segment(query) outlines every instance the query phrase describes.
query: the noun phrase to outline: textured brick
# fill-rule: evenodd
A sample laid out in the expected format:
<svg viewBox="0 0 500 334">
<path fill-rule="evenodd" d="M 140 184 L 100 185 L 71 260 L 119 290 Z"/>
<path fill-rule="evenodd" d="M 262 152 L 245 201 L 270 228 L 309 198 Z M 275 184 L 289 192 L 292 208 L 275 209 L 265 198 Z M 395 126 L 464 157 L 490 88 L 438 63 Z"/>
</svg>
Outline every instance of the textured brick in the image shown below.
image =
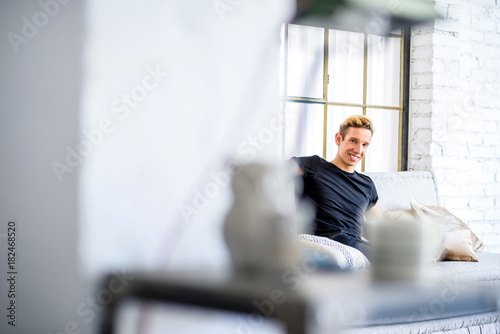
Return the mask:
<svg viewBox="0 0 500 334">
<path fill-rule="evenodd" d="M 498 210 L 487 210 L 484 215 L 484 219 L 487 221 L 491 220 L 495 221 L 499 221 L 500 223 L 500 210 L 496 209 Z"/>
<path fill-rule="evenodd" d="M 464 11 L 464 14 L 468 15 L 472 17 L 476 16 L 477 17 L 483 17 L 487 15 L 487 6 L 485 6 L 483 0 L 482 2 L 474 3 L 470 1 L 461 1 L 463 6 L 462 7 Z"/>
<path fill-rule="evenodd" d="M 460 191 L 457 193 L 463 196 L 469 196 L 467 197 L 474 196 L 484 196 L 484 185 L 469 184 L 461 187 Z"/>
<path fill-rule="evenodd" d="M 497 128 L 497 126 L 496 122 L 485 121 L 478 119 L 473 119 L 475 118 L 471 119 L 466 122 L 462 122 L 459 128 L 463 130 L 465 130 L 473 132 L 496 132 Z"/>
<path fill-rule="evenodd" d="M 427 75 L 428 79 L 431 84 L 435 84 L 437 86 L 458 87 L 456 88 L 460 87 L 461 82 L 454 76 L 449 73 L 443 73 L 441 74 L 431 75 Z"/>
<path fill-rule="evenodd" d="M 428 59 L 422 59 L 424 60 L 415 59 L 417 60 L 412 60 L 412 62 L 410 65 L 412 73 L 430 73 L 432 70 L 433 64 L 432 60 Z"/>
<path fill-rule="evenodd" d="M 432 63 L 431 70 L 435 73 L 440 73 L 445 72 L 446 67 L 446 63 L 444 60 L 440 59 L 434 59 L 434 61 Z"/>
<path fill-rule="evenodd" d="M 485 120 L 500 120 L 500 111 L 499 109 L 493 110 L 495 109 L 484 109 L 481 114 L 481 118 Z M 500 88 L 499 86 L 498 88 Z"/>
<path fill-rule="evenodd" d="M 441 203 L 470 225 L 492 251 L 500 251 L 500 47 L 500 1 L 490 0 L 436 0 L 438 8 L 446 11 L 445 20 L 438 20 L 434 24 L 412 30 L 414 41 L 412 51 L 411 88 L 414 92 L 410 106 L 410 132 L 409 167 L 415 170 L 433 169 L 438 185 Z"/>
<path fill-rule="evenodd" d="M 485 33 L 484 36 L 484 42 L 488 44 L 496 45 L 500 45 L 500 38 L 497 31 L 497 33 Z"/>
<path fill-rule="evenodd" d="M 448 7 L 447 14 L 447 18 L 457 20 L 463 18 L 463 14 L 462 14 L 460 6 L 451 5 L 449 6 Z"/>
<path fill-rule="evenodd" d="M 490 208 L 494 207 L 494 202 L 495 202 L 494 198 L 483 197 L 477 198 L 474 197 L 469 200 L 469 207 L 474 208 Z"/>
<path fill-rule="evenodd" d="M 472 221 L 483 220 L 483 212 L 479 210 L 467 209 L 456 209 L 448 208 L 450 212 L 451 212 L 456 216 L 462 220 L 466 222 L 468 221 Z"/>
<path fill-rule="evenodd" d="M 484 172 L 480 173 L 476 172 L 472 172 L 474 173 L 470 173 L 470 177 L 469 181 L 474 184 L 494 183 L 495 179 L 495 174 L 491 172 Z"/>
<path fill-rule="evenodd" d="M 413 89 L 410 93 L 410 98 L 413 100 L 429 100 L 433 98 L 433 90 L 431 89 Z"/>
<path fill-rule="evenodd" d="M 462 208 L 467 207 L 469 202 L 468 198 L 462 197 L 460 198 L 448 198 L 443 201 L 443 206 L 447 208 Z"/>
<path fill-rule="evenodd" d="M 458 157 L 463 158 L 467 156 L 467 148 L 463 145 L 457 143 L 449 142 L 444 146 L 443 150 L 444 154 L 449 157 Z"/>
<path fill-rule="evenodd" d="M 495 151 L 486 146 L 472 146 L 469 150 L 469 156 L 473 158 L 474 158 L 486 157 L 490 155 Z"/>
<path fill-rule="evenodd" d="M 460 56 L 460 62 L 461 66 L 466 66 L 477 67 L 479 62 L 479 61 L 478 57 L 473 54 L 469 53 L 465 53 Z"/>
<path fill-rule="evenodd" d="M 484 172 L 491 172 L 495 173 L 499 172 L 499 168 L 500 164 L 499 158 L 495 158 L 493 159 L 485 159 L 481 162 L 481 166 L 479 170 L 483 171 Z M 493 187 L 497 184 L 499 184 L 500 180 L 497 179 L 495 184 L 488 185 Z M 486 195 L 490 195 L 487 192 Z"/>
<path fill-rule="evenodd" d="M 413 117 L 410 121 L 410 128 L 415 129 L 430 129 L 431 125 L 431 117 Z"/>
<path fill-rule="evenodd" d="M 425 170 L 430 170 L 431 166 L 431 157 L 427 155 L 423 156 L 421 156 L 415 155 L 409 159 L 409 169 L 412 170 L 420 171 Z"/>
<path fill-rule="evenodd" d="M 449 140 L 455 142 L 466 145 L 473 145 L 475 144 L 480 145 L 482 142 L 482 137 L 480 136 L 469 133 L 466 131 L 449 131 L 448 136 Z"/>
<path fill-rule="evenodd" d="M 441 32 L 437 32 L 432 35 L 432 39 L 433 45 L 442 46 L 449 45 L 447 44 L 451 42 L 448 40 L 452 40 L 456 42 L 457 39 L 452 37 L 447 33 Z"/>
<path fill-rule="evenodd" d="M 426 142 L 411 142 L 409 145 L 409 151 L 410 151 L 412 155 L 424 155 L 429 154 L 430 150 L 430 143 Z"/>
<path fill-rule="evenodd" d="M 434 31 L 434 23 L 432 22 L 428 22 L 430 23 L 426 23 L 414 26 L 411 29 L 411 34 L 412 38 L 416 36 L 423 35 L 432 35 Z"/>
<path fill-rule="evenodd" d="M 485 195 L 488 196 L 500 196 L 500 183 L 493 183 L 485 186 Z"/>
<path fill-rule="evenodd" d="M 493 232 L 493 226 L 490 224 L 485 223 L 481 221 L 471 221 L 467 223 L 467 224 L 472 231 L 476 234 L 489 234 Z"/>
<path fill-rule="evenodd" d="M 461 30 L 461 25 L 459 21 L 442 19 L 443 20 L 436 20 L 435 25 L 435 29 L 442 31 L 451 32 L 460 32 Z"/>
<path fill-rule="evenodd" d="M 453 60 L 457 61 L 459 60 L 461 55 L 460 50 L 456 47 L 449 46 L 443 45 L 439 45 L 434 47 L 433 52 L 433 57 L 436 59 L 442 59 L 446 61 Z"/>
<path fill-rule="evenodd" d="M 415 136 L 417 141 L 423 141 L 430 142 L 432 138 L 432 133 L 430 129 L 420 129 L 416 131 L 416 136 Z"/>
<path fill-rule="evenodd" d="M 428 102 L 429 101 L 410 101 L 410 114 L 413 116 L 418 117 L 427 116 L 431 116 L 433 109 L 433 104 Z"/>
<path fill-rule="evenodd" d="M 445 202 L 447 197 L 452 197 L 460 193 L 459 191 L 460 189 L 457 185 L 453 184 L 440 184 L 438 188 L 439 188 L 439 192 L 440 196 L 444 197 L 443 201 Z"/>
<path fill-rule="evenodd" d="M 487 234 L 489 235 L 484 235 L 481 239 L 487 246 L 491 247 L 500 248 L 498 247 L 500 244 L 500 235 L 492 234 Z"/>
<path fill-rule="evenodd" d="M 418 34 L 412 35 L 411 40 L 411 47 L 414 48 L 421 46 L 427 47 L 431 47 L 429 46 L 432 45 L 433 36 L 430 32 L 425 34 Z"/>
<path fill-rule="evenodd" d="M 435 89 L 431 90 L 433 100 L 439 102 L 449 102 L 450 100 L 450 95 L 454 92 L 447 87 L 440 86 L 442 87 L 436 86 Z"/>
<path fill-rule="evenodd" d="M 415 87 L 418 88 L 426 88 L 434 83 L 433 82 L 434 77 L 432 74 L 428 73 L 425 73 L 421 74 L 415 75 Z"/>
<path fill-rule="evenodd" d="M 471 20 L 472 25 L 475 29 L 487 31 L 495 31 L 496 29 L 496 22 L 489 19 L 482 18 L 476 17 L 472 17 L 472 22 Z"/>
</svg>

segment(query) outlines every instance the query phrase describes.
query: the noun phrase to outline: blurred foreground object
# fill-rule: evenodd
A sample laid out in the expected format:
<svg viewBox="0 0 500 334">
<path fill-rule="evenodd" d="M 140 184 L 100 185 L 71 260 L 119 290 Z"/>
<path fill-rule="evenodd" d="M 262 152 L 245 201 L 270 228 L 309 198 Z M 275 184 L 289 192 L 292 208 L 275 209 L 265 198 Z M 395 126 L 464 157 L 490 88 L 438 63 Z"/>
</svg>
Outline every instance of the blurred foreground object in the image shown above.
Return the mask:
<svg viewBox="0 0 500 334">
<path fill-rule="evenodd" d="M 295 205 L 294 181 L 292 171 L 287 165 L 256 162 L 238 166 L 235 170 L 232 179 L 232 188 L 234 196 L 233 204 L 225 219 L 224 234 L 236 273 L 257 274 L 282 270 L 291 266 L 298 261 L 300 255 L 296 243 L 295 236 L 302 231 L 309 216 L 305 210 L 296 210 Z"/>
<path fill-rule="evenodd" d="M 427 22 L 440 17 L 431 1 L 425 0 L 297 0 L 297 11 L 292 23 L 324 27 L 334 27 L 366 32 L 373 34 L 385 35 L 395 29 L 407 28 L 413 25 Z"/>
<path fill-rule="evenodd" d="M 379 220 L 374 220 L 368 221 L 367 228 L 368 238 L 371 244 L 371 254 L 370 258 L 371 264 L 372 278 L 376 281 L 403 281 L 415 283 L 426 281 L 430 278 L 429 273 L 426 269 L 429 264 L 436 261 L 436 255 L 442 240 L 441 233 L 438 225 L 427 222 L 408 215 L 398 219 L 392 218 L 386 218 Z"/>
</svg>

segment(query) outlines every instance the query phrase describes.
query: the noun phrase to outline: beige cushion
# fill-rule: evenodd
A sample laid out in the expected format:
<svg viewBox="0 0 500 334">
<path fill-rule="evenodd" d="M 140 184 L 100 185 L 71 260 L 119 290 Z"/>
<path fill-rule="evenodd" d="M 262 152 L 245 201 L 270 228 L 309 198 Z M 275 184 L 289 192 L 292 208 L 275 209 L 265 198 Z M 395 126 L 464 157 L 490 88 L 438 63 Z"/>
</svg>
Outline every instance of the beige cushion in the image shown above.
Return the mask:
<svg viewBox="0 0 500 334">
<path fill-rule="evenodd" d="M 438 206 L 426 206 L 411 198 L 410 202 L 411 210 L 406 209 L 390 211 L 384 213 L 384 219 L 399 220 L 407 220 L 417 218 L 423 223 L 433 227 L 435 232 L 437 225 L 443 237 L 437 239 L 437 251 L 433 257 L 437 260 L 466 261 L 476 262 L 480 261 L 474 251 L 483 249 L 484 245 L 481 241 L 470 229 L 464 222 L 455 216 L 446 209 Z"/>
<path fill-rule="evenodd" d="M 484 244 L 481 241 L 470 229 L 467 224 L 455 216 L 443 207 L 435 206 L 426 206 L 417 201 L 413 199 L 410 202 L 413 211 L 417 217 L 431 219 L 440 223 L 444 228 L 446 233 L 462 230 L 469 231 L 471 238 L 472 246 L 474 250 L 481 250 L 484 248 Z"/>
<path fill-rule="evenodd" d="M 467 261 L 475 262 L 480 261 L 474 251 L 482 249 L 484 246 L 477 236 L 472 232 L 466 224 L 443 207 L 435 206 L 426 206 L 413 199 L 410 202 L 414 215 L 422 220 L 429 220 L 441 225 L 445 237 L 438 260 Z"/>
<path fill-rule="evenodd" d="M 445 239 L 440 259 L 441 260 L 463 261 L 478 262 L 479 260 L 473 249 L 471 236 L 471 232 L 466 230 L 455 230 L 447 233 Z"/>
</svg>

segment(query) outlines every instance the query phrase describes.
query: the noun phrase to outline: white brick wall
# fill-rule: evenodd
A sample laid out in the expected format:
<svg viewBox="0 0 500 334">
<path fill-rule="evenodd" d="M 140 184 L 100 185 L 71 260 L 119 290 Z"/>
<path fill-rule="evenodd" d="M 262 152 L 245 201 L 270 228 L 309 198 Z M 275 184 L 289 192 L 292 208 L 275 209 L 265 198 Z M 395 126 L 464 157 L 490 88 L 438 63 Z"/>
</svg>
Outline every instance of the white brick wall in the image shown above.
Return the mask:
<svg viewBox="0 0 500 334">
<path fill-rule="evenodd" d="M 500 0 L 436 0 L 436 7 L 444 17 L 430 25 L 414 27 L 412 31 L 411 68 L 409 170 L 433 170 L 439 183 L 440 203 L 467 223 L 492 251 L 500 252 L 500 59 Z"/>
</svg>

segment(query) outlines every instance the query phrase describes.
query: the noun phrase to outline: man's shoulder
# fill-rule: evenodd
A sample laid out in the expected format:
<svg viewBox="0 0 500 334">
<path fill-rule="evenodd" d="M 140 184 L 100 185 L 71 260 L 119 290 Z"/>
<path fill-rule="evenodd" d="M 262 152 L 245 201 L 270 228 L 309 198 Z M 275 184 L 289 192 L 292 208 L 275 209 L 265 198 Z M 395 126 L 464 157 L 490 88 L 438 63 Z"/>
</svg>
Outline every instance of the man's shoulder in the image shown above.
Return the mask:
<svg viewBox="0 0 500 334">
<path fill-rule="evenodd" d="M 295 156 L 291 158 L 293 160 L 298 164 L 302 171 L 302 175 L 305 177 L 314 177 L 316 174 L 323 159 L 316 155 L 312 155 L 314 156 L 303 156 L 297 157 Z"/>
<path fill-rule="evenodd" d="M 294 156 L 290 158 L 293 159 L 297 161 L 318 161 L 325 160 L 317 155 L 312 155 L 310 156 Z"/>
<path fill-rule="evenodd" d="M 295 161 L 301 167 L 306 167 L 308 166 L 317 168 L 316 167 L 318 166 L 325 160 L 317 155 L 313 155 L 311 156 L 293 156 L 291 159 Z"/>
<path fill-rule="evenodd" d="M 364 181 L 374 185 L 374 183 L 370 176 L 367 175 L 367 174 L 360 172 L 355 171 L 357 172 L 355 172 L 357 176 L 358 177 L 362 180 L 364 180 Z"/>
</svg>

